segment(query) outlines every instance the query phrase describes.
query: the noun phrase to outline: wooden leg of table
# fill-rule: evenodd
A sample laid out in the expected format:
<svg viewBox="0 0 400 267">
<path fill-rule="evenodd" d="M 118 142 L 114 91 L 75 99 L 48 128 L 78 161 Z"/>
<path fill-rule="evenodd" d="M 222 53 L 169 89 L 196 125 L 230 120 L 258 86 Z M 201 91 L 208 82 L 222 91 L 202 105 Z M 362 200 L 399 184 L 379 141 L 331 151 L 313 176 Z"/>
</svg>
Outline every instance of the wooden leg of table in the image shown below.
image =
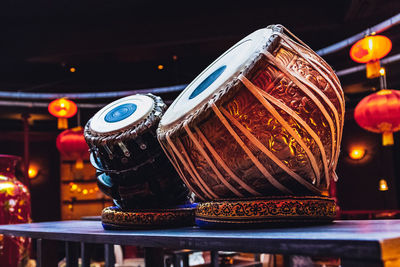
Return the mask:
<svg viewBox="0 0 400 267">
<path fill-rule="evenodd" d="M 92 253 L 93 245 L 89 243 L 87 243 L 81 242 L 81 253 L 82 267 L 90 267 L 91 257 L 91 251 Z"/>
<path fill-rule="evenodd" d="M 218 251 L 211 251 L 211 266 L 213 267 L 217 267 L 221 266 L 219 264 L 219 255 Z"/>
<path fill-rule="evenodd" d="M 381 261 L 364 260 L 345 259 L 341 259 L 341 267 L 383 267 L 385 266 L 383 262 Z M 395 266 L 394 264 L 393 266 Z"/>
<path fill-rule="evenodd" d="M 104 245 L 105 253 L 105 267 L 114 267 L 115 263 L 114 245 L 112 244 L 106 244 Z"/>
<path fill-rule="evenodd" d="M 164 267 L 164 253 L 162 248 L 156 248 L 146 247 L 145 249 L 144 247 L 145 255 L 145 266 L 148 267 Z"/>
<path fill-rule="evenodd" d="M 36 248 L 37 263 L 37 267 L 48 267 L 57 266 L 58 264 L 59 259 L 57 257 L 58 253 L 58 249 L 61 242 L 52 240 L 37 239 L 36 242 L 37 247 Z"/>
<path fill-rule="evenodd" d="M 66 262 L 66 266 L 69 267 L 78 267 L 79 249 L 79 243 L 75 242 L 71 242 L 67 241 L 65 245 Z"/>
</svg>

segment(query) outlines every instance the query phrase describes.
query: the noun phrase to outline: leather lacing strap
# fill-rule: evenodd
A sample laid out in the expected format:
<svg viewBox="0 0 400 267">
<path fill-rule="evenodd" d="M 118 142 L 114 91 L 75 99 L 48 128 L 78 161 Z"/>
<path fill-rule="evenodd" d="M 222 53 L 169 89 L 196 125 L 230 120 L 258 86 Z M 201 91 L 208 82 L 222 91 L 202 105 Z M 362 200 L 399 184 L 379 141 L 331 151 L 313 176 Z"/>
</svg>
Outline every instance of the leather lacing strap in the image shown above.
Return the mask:
<svg viewBox="0 0 400 267">
<path fill-rule="evenodd" d="M 241 139 L 226 119 L 217 106 L 216 106 L 213 102 L 211 106 L 214 111 L 214 112 L 220 120 L 221 122 L 244 151 L 248 156 L 250 159 L 259 170 L 270 183 L 279 190 L 287 194 L 293 194 L 288 188 L 283 185 L 270 174 L 270 173 L 251 151 Z"/>
<path fill-rule="evenodd" d="M 147 160 L 133 167 L 121 170 L 116 170 L 108 169 L 100 167 L 98 163 L 98 159 L 93 155 L 93 151 L 90 156 L 90 161 L 93 166 L 97 171 L 108 174 L 120 174 L 132 171 L 136 171 L 140 168 L 148 164 L 154 163 L 156 158 L 161 155 L 161 153 L 157 153 Z"/>
<path fill-rule="evenodd" d="M 263 91 L 252 83 L 245 77 L 241 75 L 239 78 L 248 89 L 259 97 L 261 96 L 265 98 L 265 101 L 269 101 L 280 108 L 299 122 L 316 142 L 320 150 L 324 164 L 325 176 L 328 176 L 328 170 L 326 157 L 324 148 L 320 139 L 312 129 L 291 109 L 283 103 Z M 262 151 L 282 169 L 287 172 L 290 176 L 313 192 L 321 193 L 319 189 L 305 179 L 301 177 L 289 168 L 271 152 L 255 137 L 244 127 L 238 122 L 225 110 L 224 114 L 233 121 L 238 128 Z M 315 160 L 314 164 L 318 167 L 314 156 L 304 142 L 302 141 L 300 136 L 293 131 L 288 123 L 283 119 L 272 105 L 267 102 L 265 102 L 264 105 L 272 115 L 278 115 L 277 119 L 282 124 L 283 128 L 291 134 L 296 141 L 301 140 L 300 146 L 305 150 L 307 155 L 311 156 L 310 161 Z M 319 180 L 312 182 L 319 184 Z"/>
<path fill-rule="evenodd" d="M 182 179 L 191 192 L 192 192 L 203 201 L 205 200 L 201 195 L 196 192 L 198 191 L 194 189 L 188 181 L 188 180 L 183 172 L 180 167 L 179 163 L 176 158 L 173 152 L 171 150 L 170 154 L 169 152 L 163 143 L 164 142 L 160 142 L 160 144 L 163 150 L 172 164 L 175 168 L 179 175 Z"/>
</svg>

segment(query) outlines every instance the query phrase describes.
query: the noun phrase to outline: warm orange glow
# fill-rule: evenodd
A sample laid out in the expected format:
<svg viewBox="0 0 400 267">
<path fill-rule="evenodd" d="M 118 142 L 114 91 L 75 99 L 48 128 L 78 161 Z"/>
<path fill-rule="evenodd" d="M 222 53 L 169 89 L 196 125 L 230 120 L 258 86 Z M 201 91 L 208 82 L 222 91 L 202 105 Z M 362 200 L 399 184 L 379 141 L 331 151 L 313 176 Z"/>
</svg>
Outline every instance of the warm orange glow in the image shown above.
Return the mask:
<svg viewBox="0 0 400 267">
<path fill-rule="evenodd" d="M 349 155 L 351 159 L 358 160 L 362 159 L 365 155 L 365 149 L 363 148 L 354 148 L 350 151 Z"/>
<path fill-rule="evenodd" d="M 82 188 L 78 186 L 78 184 L 72 182 L 68 185 L 70 185 L 70 190 L 71 192 L 75 192 L 80 193 L 84 195 L 92 194 L 98 191 L 99 190 L 97 186 L 96 186 L 92 188 Z"/>
<path fill-rule="evenodd" d="M 382 96 L 383 95 L 387 95 L 392 94 L 392 91 L 391 90 L 383 89 L 379 91 L 375 94 Z"/>
<path fill-rule="evenodd" d="M 381 70 L 380 61 L 378 60 L 374 60 L 376 61 L 371 61 L 366 63 L 366 77 L 369 79 L 375 78 L 380 76 L 380 68 Z"/>
<path fill-rule="evenodd" d="M 379 72 L 381 76 L 384 76 L 385 74 L 385 68 L 381 67 L 383 68 L 380 68 Z"/>
<path fill-rule="evenodd" d="M 369 95 L 362 99 L 357 105 L 354 111 L 354 118 L 359 126 L 369 131 L 382 134 L 382 144 L 386 146 L 394 144 L 393 136 L 393 132 L 396 132 L 400 130 L 400 91 L 385 89 Z"/>
<path fill-rule="evenodd" d="M 359 63 L 366 63 L 372 61 L 378 60 L 386 56 L 390 52 L 392 47 L 392 43 L 389 38 L 381 35 L 375 35 L 373 36 L 368 36 L 360 40 L 353 45 L 350 50 L 350 57 L 355 61 Z"/>
<path fill-rule="evenodd" d="M 75 164 L 75 168 L 78 169 L 83 169 L 84 165 L 83 160 L 81 159 L 77 159 L 76 163 Z"/>
<path fill-rule="evenodd" d="M 160 70 L 164 69 L 164 66 L 160 64 L 160 66 L 159 64 L 157 68 Z"/>
<path fill-rule="evenodd" d="M 373 36 L 368 36 L 360 40 L 353 45 L 350 50 L 350 56 L 355 62 L 362 63 L 366 63 L 366 75 L 368 79 L 379 77 L 385 74 L 381 74 L 381 69 L 379 59 L 384 57 L 391 51 L 392 45 L 390 39 L 384 36 L 378 35 L 371 35 Z"/>
<path fill-rule="evenodd" d="M 72 73 L 76 72 L 76 68 L 72 67 L 69 69 L 71 73 Z"/>
<path fill-rule="evenodd" d="M 394 145 L 394 140 L 393 133 L 391 132 L 383 132 L 382 135 L 382 142 L 383 146 L 389 146 Z"/>
<path fill-rule="evenodd" d="M 5 192 L 9 195 L 14 196 L 16 185 L 12 182 L 7 182 L 9 181 L 0 183 L 0 191 Z"/>
<path fill-rule="evenodd" d="M 379 191 L 387 191 L 389 189 L 387 183 L 387 182 L 385 179 L 381 179 L 379 182 Z"/>
<path fill-rule="evenodd" d="M 60 98 L 53 101 L 48 105 L 48 111 L 54 116 L 60 118 L 69 118 L 75 115 L 77 111 L 77 107 L 75 103 L 74 102 L 64 98 Z"/>
<path fill-rule="evenodd" d="M 38 173 L 38 168 L 35 166 L 30 166 L 28 170 L 28 175 L 30 179 L 32 179 L 36 178 L 36 177 Z"/>
<path fill-rule="evenodd" d="M 76 159 L 75 169 L 84 169 L 84 164 L 83 159 L 89 156 L 88 155 L 89 148 L 85 140 L 83 133 L 83 127 L 76 127 L 64 131 L 58 135 L 56 142 L 56 146 L 57 148 L 63 156 Z"/>
</svg>

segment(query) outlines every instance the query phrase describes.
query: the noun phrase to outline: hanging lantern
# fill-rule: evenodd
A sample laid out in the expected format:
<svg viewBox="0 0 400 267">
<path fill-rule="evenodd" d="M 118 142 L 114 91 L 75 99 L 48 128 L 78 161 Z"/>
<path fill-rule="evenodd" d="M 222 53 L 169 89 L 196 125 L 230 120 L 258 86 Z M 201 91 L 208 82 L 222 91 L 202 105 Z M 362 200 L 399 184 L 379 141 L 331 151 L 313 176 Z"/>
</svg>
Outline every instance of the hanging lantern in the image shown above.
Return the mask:
<svg viewBox="0 0 400 267">
<path fill-rule="evenodd" d="M 388 186 L 387 181 L 384 179 L 380 179 L 379 182 L 379 191 L 387 191 L 389 189 Z"/>
<path fill-rule="evenodd" d="M 58 118 L 58 129 L 67 129 L 68 127 L 68 121 L 67 119 L 73 116 L 77 113 L 77 106 L 74 102 L 64 98 L 60 98 L 53 101 L 48 105 L 48 111 L 54 116 Z"/>
<path fill-rule="evenodd" d="M 369 131 L 377 133 L 382 133 L 383 141 L 383 146 L 393 145 L 393 132 L 400 131 L 400 91 L 383 89 L 376 93 L 369 95 L 361 100 L 356 107 L 354 113 L 354 117 L 359 126 Z"/>
<path fill-rule="evenodd" d="M 83 131 L 83 127 L 75 127 L 77 128 L 72 128 L 64 131 L 59 134 L 57 138 L 56 144 L 57 148 L 60 152 L 62 154 L 70 158 L 73 158 L 77 161 L 75 166 L 78 170 L 83 168 L 83 159 L 88 153 L 89 148 L 84 138 Z"/>
<path fill-rule="evenodd" d="M 391 51 L 392 45 L 390 39 L 384 36 L 380 35 L 371 35 L 373 36 L 368 36 L 360 40 L 353 45 L 350 50 L 350 56 L 355 62 L 362 63 L 366 63 L 366 74 L 367 78 L 375 78 L 380 76 L 379 69 L 380 71 L 380 64 L 379 60 L 387 55 Z"/>
</svg>

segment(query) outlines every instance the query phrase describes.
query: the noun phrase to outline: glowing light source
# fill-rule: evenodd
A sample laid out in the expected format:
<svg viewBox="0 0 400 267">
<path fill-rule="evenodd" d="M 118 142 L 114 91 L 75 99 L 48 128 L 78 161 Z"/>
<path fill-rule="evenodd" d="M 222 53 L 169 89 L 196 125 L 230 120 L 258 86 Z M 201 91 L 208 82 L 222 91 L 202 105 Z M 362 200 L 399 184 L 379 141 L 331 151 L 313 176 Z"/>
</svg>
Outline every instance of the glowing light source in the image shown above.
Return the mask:
<svg viewBox="0 0 400 267">
<path fill-rule="evenodd" d="M 91 194 L 98 192 L 98 188 L 97 186 L 90 188 L 82 188 L 75 183 L 72 182 L 68 185 L 70 186 L 70 190 L 71 192 L 80 193 L 84 195 Z"/>
<path fill-rule="evenodd" d="M 361 100 L 356 107 L 354 113 L 354 117 L 359 126 L 369 131 L 377 133 L 382 133 L 382 141 L 384 146 L 393 145 L 394 142 L 392 133 L 400 130 L 400 91 L 394 90 L 386 90 L 381 90 L 376 93 L 369 95 Z"/>
<path fill-rule="evenodd" d="M 71 73 L 72 73 L 76 72 L 76 68 L 74 67 L 72 67 L 69 69 Z"/>
<path fill-rule="evenodd" d="M 387 191 L 389 189 L 388 186 L 387 181 L 384 179 L 380 179 L 379 182 L 379 191 Z"/>
<path fill-rule="evenodd" d="M 359 160 L 363 158 L 365 155 L 365 149 L 363 148 L 353 148 L 349 153 L 350 158 L 355 160 Z"/>
<path fill-rule="evenodd" d="M 385 68 L 381 67 L 379 71 L 380 75 L 383 76 L 385 75 Z"/>
<path fill-rule="evenodd" d="M 56 142 L 57 149 L 64 155 L 68 157 L 76 159 L 75 167 L 78 169 L 83 169 L 83 159 L 88 153 L 89 148 L 84 138 L 83 133 L 83 127 L 77 127 L 70 129 L 64 131 L 58 135 Z"/>
<path fill-rule="evenodd" d="M 164 66 L 160 64 L 161 65 L 159 65 L 156 67 L 160 70 L 164 69 Z"/>
<path fill-rule="evenodd" d="M 29 178 L 32 179 L 36 178 L 38 174 L 38 168 L 35 166 L 29 166 L 28 173 Z"/>
<path fill-rule="evenodd" d="M 70 190 L 73 191 L 77 190 L 78 187 L 77 184 L 72 184 Z"/>
<path fill-rule="evenodd" d="M 48 105 L 48 109 L 49 113 L 58 118 L 58 129 L 67 129 L 68 127 L 68 123 L 67 119 L 73 116 L 77 113 L 77 106 L 74 102 L 64 98 L 54 100 Z"/>
<path fill-rule="evenodd" d="M 10 182 L 6 181 L 8 182 L 4 182 L 0 183 L 0 192 L 5 192 L 9 195 L 14 196 L 15 192 L 14 193 L 16 186 L 14 183 Z"/>
<path fill-rule="evenodd" d="M 392 43 L 389 38 L 381 35 L 371 35 L 364 38 L 360 40 L 353 45 L 350 50 L 350 56 L 355 62 L 362 63 L 366 63 L 366 72 L 367 78 L 374 78 L 380 76 L 380 64 L 379 59 L 383 58 L 390 52 L 392 47 Z"/>
</svg>

